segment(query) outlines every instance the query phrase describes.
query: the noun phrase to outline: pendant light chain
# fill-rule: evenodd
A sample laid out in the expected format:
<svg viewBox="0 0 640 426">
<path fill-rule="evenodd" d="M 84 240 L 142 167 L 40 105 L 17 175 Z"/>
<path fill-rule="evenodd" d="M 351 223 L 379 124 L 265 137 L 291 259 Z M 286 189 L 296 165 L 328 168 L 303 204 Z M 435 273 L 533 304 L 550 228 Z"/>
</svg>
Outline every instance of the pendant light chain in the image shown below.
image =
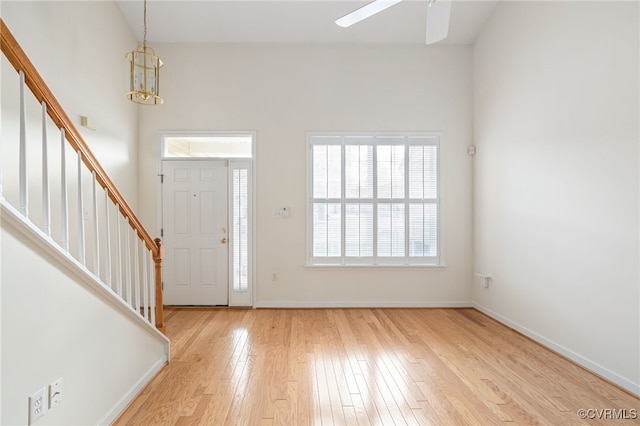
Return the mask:
<svg viewBox="0 0 640 426">
<path fill-rule="evenodd" d="M 143 20 L 144 24 L 143 23 L 144 29 L 143 40 L 143 44 L 146 48 L 147 42 L 147 0 L 144 0 L 144 13 L 143 11 L 144 16 Z"/>
</svg>

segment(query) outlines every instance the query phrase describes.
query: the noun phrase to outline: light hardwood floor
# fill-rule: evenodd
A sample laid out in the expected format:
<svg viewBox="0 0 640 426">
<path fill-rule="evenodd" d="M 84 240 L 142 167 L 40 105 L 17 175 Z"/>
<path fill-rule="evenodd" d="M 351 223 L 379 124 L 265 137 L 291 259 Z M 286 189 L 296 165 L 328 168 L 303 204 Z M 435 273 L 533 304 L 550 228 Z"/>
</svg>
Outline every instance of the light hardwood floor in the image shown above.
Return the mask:
<svg viewBox="0 0 640 426">
<path fill-rule="evenodd" d="M 166 316 L 172 361 L 143 391 L 114 424 L 119 425 L 378 425 L 547 424 L 560 425 L 583 424 L 640 424 L 640 400 L 557 355 L 473 309 L 413 309 L 199 310 L 167 309 Z M 594 419 L 581 420 L 578 412 L 582 408 Z"/>
</svg>

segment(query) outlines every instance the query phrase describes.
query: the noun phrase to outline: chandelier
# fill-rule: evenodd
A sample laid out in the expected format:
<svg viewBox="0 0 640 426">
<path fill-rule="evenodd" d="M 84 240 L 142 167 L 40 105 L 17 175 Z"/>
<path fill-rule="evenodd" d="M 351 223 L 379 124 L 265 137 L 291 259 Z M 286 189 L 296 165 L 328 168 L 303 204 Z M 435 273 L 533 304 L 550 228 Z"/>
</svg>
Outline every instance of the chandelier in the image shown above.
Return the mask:
<svg viewBox="0 0 640 426">
<path fill-rule="evenodd" d="M 159 72 L 164 63 L 147 44 L 147 0 L 144 0 L 144 31 L 143 44 L 138 46 L 136 49 L 126 54 L 126 58 L 130 63 L 130 89 L 126 94 L 127 99 L 140 104 L 147 105 L 159 105 L 163 103 L 163 99 L 159 95 Z"/>
</svg>

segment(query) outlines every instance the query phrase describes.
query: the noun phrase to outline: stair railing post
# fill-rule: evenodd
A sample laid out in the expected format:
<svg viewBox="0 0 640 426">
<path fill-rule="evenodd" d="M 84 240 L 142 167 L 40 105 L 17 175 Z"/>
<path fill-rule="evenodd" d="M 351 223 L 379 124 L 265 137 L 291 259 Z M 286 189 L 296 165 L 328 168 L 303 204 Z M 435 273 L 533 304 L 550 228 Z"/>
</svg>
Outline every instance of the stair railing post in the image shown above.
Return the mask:
<svg viewBox="0 0 640 426">
<path fill-rule="evenodd" d="M 25 91 L 25 77 L 24 73 L 21 69 L 19 72 L 20 82 L 20 110 L 19 125 L 20 129 L 19 140 L 19 182 L 20 204 L 20 211 L 25 218 L 29 217 L 28 203 L 29 203 L 28 193 L 27 164 L 27 150 L 26 146 L 27 142 L 26 133 L 26 114 Z"/>
<path fill-rule="evenodd" d="M 155 266 L 154 257 L 154 250 L 150 249 L 148 257 L 148 275 L 149 279 L 148 286 L 148 300 L 149 308 L 147 314 L 150 324 L 155 325 L 155 275 L 154 270 Z M 154 241 L 154 249 L 158 249 L 157 248 Z"/>
<path fill-rule="evenodd" d="M 61 202 L 62 224 L 62 245 L 65 251 L 69 252 L 69 232 L 68 195 L 66 173 L 66 149 L 65 132 L 64 128 L 60 128 L 61 140 Z"/>
<path fill-rule="evenodd" d="M 140 250 L 143 240 L 139 237 L 137 232 L 134 229 L 134 234 L 136 238 L 134 253 L 134 264 L 135 268 L 134 277 L 134 289 L 133 306 L 136 312 L 140 313 L 139 305 L 140 307 L 140 290 L 141 280 L 140 275 L 139 256 Z"/>
<path fill-rule="evenodd" d="M 43 230 L 48 237 L 51 237 L 50 201 L 49 175 L 48 164 L 48 151 L 47 128 L 47 113 L 46 104 L 43 100 L 42 104 L 42 197 L 43 219 Z"/>
<path fill-rule="evenodd" d="M 109 288 L 113 289 L 111 276 L 112 274 L 111 251 L 111 234 L 110 225 L 109 204 L 110 206 L 109 191 L 105 186 L 105 231 L 106 247 L 105 252 L 106 258 L 105 260 L 106 264 L 105 279 L 106 284 Z"/>
<path fill-rule="evenodd" d="M 3 199 L 3 181 L 2 164 L 3 152 L 3 139 L 0 135 L 0 199 Z"/>
<path fill-rule="evenodd" d="M 77 151 L 77 175 L 78 183 L 77 181 L 78 199 L 78 222 L 79 244 L 79 260 L 82 265 L 86 266 L 85 234 L 84 213 L 83 187 L 82 180 L 82 155 L 81 151 Z"/>
<path fill-rule="evenodd" d="M 126 277 L 125 284 L 125 295 L 124 299 L 130 307 L 132 304 L 132 293 L 131 270 L 131 236 L 130 234 L 131 228 L 129 225 L 129 218 L 125 216 L 125 232 L 126 236 L 125 243 L 125 273 Z"/>
<path fill-rule="evenodd" d="M 160 237 L 154 240 L 157 247 L 157 254 L 154 254 L 155 272 L 155 324 L 158 329 L 164 333 L 167 331 L 164 323 L 163 312 L 162 275 L 162 262 L 164 249 Z"/>
<path fill-rule="evenodd" d="M 92 170 L 92 190 L 93 212 L 93 245 L 94 267 L 94 273 L 99 280 L 100 278 L 100 247 L 98 215 L 97 182 L 96 170 Z"/>
<path fill-rule="evenodd" d="M 123 299 L 122 276 L 122 249 L 121 236 L 120 213 L 119 206 L 120 205 L 116 204 L 116 233 L 117 235 L 116 246 L 116 293 Z"/>
<path fill-rule="evenodd" d="M 147 246 L 143 244 L 143 308 L 143 317 L 150 323 L 150 313 L 149 304 L 150 306 L 149 294 L 152 272 L 151 268 L 152 256 Z"/>
</svg>

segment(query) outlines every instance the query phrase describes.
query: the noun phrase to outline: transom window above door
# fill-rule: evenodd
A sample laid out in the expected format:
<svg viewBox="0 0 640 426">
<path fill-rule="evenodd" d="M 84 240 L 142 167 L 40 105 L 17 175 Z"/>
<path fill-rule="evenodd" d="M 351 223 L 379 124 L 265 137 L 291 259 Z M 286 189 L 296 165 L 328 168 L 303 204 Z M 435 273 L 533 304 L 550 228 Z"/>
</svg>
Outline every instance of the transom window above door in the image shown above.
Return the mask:
<svg viewBox="0 0 640 426">
<path fill-rule="evenodd" d="M 252 149 L 253 135 L 233 134 L 217 134 L 204 136 L 198 135 L 163 136 L 163 149 L 162 158 L 168 158 L 252 158 Z"/>
<path fill-rule="evenodd" d="M 440 219 L 439 144 L 441 135 L 437 133 L 367 133 L 363 134 L 309 133 L 308 138 L 309 151 L 308 168 L 308 265 L 440 265 Z"/>
</svg>

